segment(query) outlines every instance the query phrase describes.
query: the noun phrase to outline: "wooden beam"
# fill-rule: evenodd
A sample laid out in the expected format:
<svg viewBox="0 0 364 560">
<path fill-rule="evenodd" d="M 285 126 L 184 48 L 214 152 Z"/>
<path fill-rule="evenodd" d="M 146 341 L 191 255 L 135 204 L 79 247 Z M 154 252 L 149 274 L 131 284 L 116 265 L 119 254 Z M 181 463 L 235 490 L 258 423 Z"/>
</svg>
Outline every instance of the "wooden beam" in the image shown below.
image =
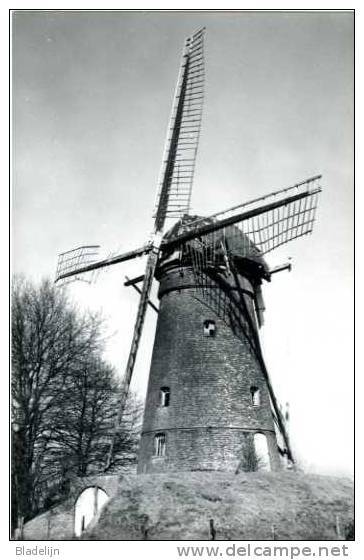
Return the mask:
<svg viewBox="0 0 364 560">
<path fill-rule="evenodd" d="M 129 286 L 135 286 L 133 285 L 142 282 L 144 279 L 144 275 L 143 275 L 130 279 L 126 276 L 125 277 L 127 281 L 125 283 L 124 281 L 124 286 L 128 287 Z"/>
<path fill-rule="evenodd" d="M 236 215 L 207 224 L 195 227 L 184 233 L 170 240 L 162 242 L 161 247 L 162 250 L 168 249 L 186 242 L 190 240 L 213 232 L 223 228 L 248 219 L 296 201 L 321 192 L 321 188 L 318 187 L 310 191 L 287 197 L 282 200 L 261 206 L 259 208 L 243 212 Z"/>
<path fill-rule="evenodd" d="M 144 280 L 144 274 L 143 276 L 130 280 L 126 275 L 127 282 L 124 283 L 124 286 L 132 286 L 140 295 L 142 292 L 142 290 L 135 284 L 139 281 Z M 159 309 L 153 304 L 149 298 L 148 300 L 148 304 L 155 310 L 157 314 L 159 313 Z"/>
<path fill-rule="evenodd" d="M 269 270 L 269 274 L 272 274 L 285 270 L 291 271 L 292 267 L 292 264 L 289 262 L 287 262 L 277 266 Z"/>
</svg>

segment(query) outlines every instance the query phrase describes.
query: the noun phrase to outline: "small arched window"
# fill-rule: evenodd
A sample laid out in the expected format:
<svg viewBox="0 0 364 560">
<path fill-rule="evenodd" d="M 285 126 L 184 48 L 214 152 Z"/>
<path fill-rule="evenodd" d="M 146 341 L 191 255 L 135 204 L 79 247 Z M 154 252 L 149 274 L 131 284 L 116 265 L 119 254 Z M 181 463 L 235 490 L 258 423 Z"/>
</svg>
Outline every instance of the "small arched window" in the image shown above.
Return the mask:
<svg viewBox="0 0 364 560">
<path fill-rule="evenodd" d="M 160 433 L 155 435 L 154 440 L 154 456 L 159 457 L 165 456 L 166 444 L 166 440 L 165 435 L 164 433 Z"/>
<path fill-rule="evenodd" d="M 170 402 L 170 388 L 168 387 L 161 387 L 160 392 L 160 406 L 163 407 L 168 407 Z"/>
<path fill-rule="evenodd" d="M 205 320 L 203 324 L 203 330 L 204 336 L 209 337 L 215 336 L 216 330 L 216 325 L 215 321 L 211 320 Z"/>
<path fill-rule="evenodd" d="M 260 406 L 260 391 L 258 387 L 254 386 L 253 385 L 250 389 L 251 397 L 251 404 L 254 406 Z"/>
</svg>

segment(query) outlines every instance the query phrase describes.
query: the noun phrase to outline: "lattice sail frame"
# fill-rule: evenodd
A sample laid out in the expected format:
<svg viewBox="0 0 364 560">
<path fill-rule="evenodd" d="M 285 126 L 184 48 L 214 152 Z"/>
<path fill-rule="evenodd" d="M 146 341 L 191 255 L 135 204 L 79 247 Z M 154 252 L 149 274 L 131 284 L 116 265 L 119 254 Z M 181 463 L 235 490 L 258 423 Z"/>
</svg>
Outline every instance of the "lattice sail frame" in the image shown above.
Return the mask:
<svg viewBox="0 0 364 560">
<path fill-rule="evenodd" d="M 266 254 L 280 246 L 299 237 L 306 235 L 312 232 L 318 200 L 318 191 L 313 194 L 308 194 L 306 197 L 297 199 L 284 205 L 273 208 L 262 213 L 235 224 L 248 238 L 252 242 L 254 246 L 260 250 L 261 254 Z M 251 246 L 249 242 L 246 248 L 248 255 L 251 250 Z"/>
<path fill-rule="evenodd" d="M 159 178 L 154 217 L 165 218 L 179 218 L 189 212 L 196 159 L 201 127 L 205 82 L 204 45 L 205 28 L 201 28 L 186 39 L 184 46 L 181 65 L 174 98 Z"/>
<path fill-rule="evenodd" d="M 203 240 L 204 230 L 212 224 L 215 231 L 220 231 L 227 225 L 232 225 L 245 235 L 245 244 L 239 248 L 239 252 L 246 253 L 247 257 L 254 253 L 263 255 L 290 241 L 312 232 L 318 201 L 318 194 L 322 191 L 319 182 L 321 175 L 317 175 L 307 180 L 292 186 L 242 204 L 233 207 L 227 210 L 212 215 L 207 218 L 201 218 L 187 224 L 184 231 L 190 239 L 194 237 Z M 178 243 L 178 238 L 183 236 L 178 234 L 175 239 L 169 239 L 167 243 Z M 230 240 L 233 232 L 229 231 Z M 240 233 L 236 230 L 236 234 L 240 237 Z"/>
<path fill-rule="evenodd" d="M 94 270 L 80 274 L 76 272 L 83 267 L 93 264 L 98 260 L 100 245 L 89 245 L 87 246 L 82 246 L 59 254 L 56 273 L 56 279 L 60 279 L 62 275 L 67 273 L 71 274 L 75 271 L 75 275 L 65 279 L 57 280 L 59 285 L 64 285 L 77 280 L 84 281 L 88 283 L 92 283 L 95 277 L 96 271 Z"/>
</svg>

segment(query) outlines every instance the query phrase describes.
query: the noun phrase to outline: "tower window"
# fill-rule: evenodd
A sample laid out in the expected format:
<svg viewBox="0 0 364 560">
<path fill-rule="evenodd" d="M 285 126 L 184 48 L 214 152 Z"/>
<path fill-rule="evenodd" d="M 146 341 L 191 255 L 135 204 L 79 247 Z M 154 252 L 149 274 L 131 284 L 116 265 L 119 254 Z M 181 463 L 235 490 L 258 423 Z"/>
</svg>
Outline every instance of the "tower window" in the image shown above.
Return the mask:
<svg viewBox="0 0 364 560">
<path fill-rule="evenodd" d="M 250 389 L 251 397 L 251 404 L 254 406 L 260 406 L 260 391 L 256 386 L 252 386 Z"/>
<path fill-rule="evenodd" d="M 211 320 L 205 320 L 203 324 L 204 331 L 203 329 L 204 336 L 208 337 L 212 337 L 215 336 L 216 328 L 216 326 L 215 321 Z"/>
<path fill-rule="evenodd" d="M 170 388 L 168 387 L 161 387 L 160 392 L 160 406 L 163 407 L 168 407 L 170 402 Z"/>
<path fill-rule="evenodd" d="M 157 433 L 154 439 L 154 456 L 159 456 L 157 457 L 165 456 L 166 442 L 165 434 L 163 433 L 159 433 L 158 435 Z"/>
</svg>

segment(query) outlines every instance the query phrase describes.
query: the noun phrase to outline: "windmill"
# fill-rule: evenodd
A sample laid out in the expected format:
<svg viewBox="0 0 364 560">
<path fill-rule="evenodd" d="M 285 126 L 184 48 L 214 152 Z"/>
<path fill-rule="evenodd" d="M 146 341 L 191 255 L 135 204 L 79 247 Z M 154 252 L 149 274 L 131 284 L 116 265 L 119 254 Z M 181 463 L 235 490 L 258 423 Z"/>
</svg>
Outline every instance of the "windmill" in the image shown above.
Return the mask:
<svg viewBox="0 0 364 560">
<path fill-rule="evenodd" d="M 120 421 L 132 377 L 148 304 L 150 294 L 154 277 L 160 282 L 159 294 L 160 304 L 145 410 L 138 468 L 139 472 L 204 469 L 235 468 L 248 441 L 257 436 L 265 437 L 271 468 L 280 468 L 279 453 L 294 461 L 283 417 L 279 408 L 263 357 L 259 339 L 259 328 L 263 322 L 264 308 L 261 287 L 263 281 L 270 281 L 272 274 L 289 267 L 289 263 L 270 270 L 263 256 L 275 248 L 312 231 L 320 186 L 318 175 L 296 184 L 207 217 L 191 216 L 190 205 L 193 179 L 201 125 L 204 91 L 204 27 L 185 39 L 159 179 L 151 238 L 140 248 L 97 261 L 95 246 L 84 246 L 60 255 L 55 282 L 66 282 L 103 268 L 142 256 L 148 256 L 144 274 L 124 284 L 136 288 L 140 294 L 131 346 L 122 383 L 122 391 L 117 426 Z M 166 221 L 169 217 L 178 221 L 165 233 Z M 106 470 L 110 464 L 114 442 L 113 438 L 106 461 Z"/>
</svg>

